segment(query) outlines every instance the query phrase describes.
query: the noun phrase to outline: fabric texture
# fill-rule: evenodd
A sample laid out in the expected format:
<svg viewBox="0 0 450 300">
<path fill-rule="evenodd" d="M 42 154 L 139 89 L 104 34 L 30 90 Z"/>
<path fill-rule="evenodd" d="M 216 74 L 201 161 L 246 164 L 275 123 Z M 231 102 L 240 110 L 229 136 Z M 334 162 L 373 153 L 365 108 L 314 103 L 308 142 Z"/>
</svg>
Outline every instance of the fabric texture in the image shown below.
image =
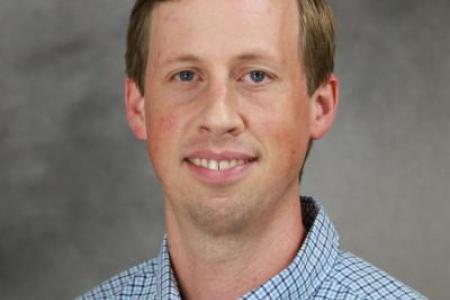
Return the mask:
<svg viewBox="0 0 450 300">
<path fill-rule="evenodd" d="M 363 260 L 350 253 L 340 250 L 338 234 L 324 210 L 322 205 L 310 197 L 301 197 L 301 202 L 303 221 L 308 233 L 302 246 L 289 266 L 260 286 L 244 295 L 239 299 L 246 300 L 289 299 L 425 299 L 425 297 Z M 181 299 L 176 279 L 172 270 L 169 255 L 167 237 L 165 237 L 158 256 L 112 278 L 79 298 L 81 300 L 104 299 Z"/>
</svg>

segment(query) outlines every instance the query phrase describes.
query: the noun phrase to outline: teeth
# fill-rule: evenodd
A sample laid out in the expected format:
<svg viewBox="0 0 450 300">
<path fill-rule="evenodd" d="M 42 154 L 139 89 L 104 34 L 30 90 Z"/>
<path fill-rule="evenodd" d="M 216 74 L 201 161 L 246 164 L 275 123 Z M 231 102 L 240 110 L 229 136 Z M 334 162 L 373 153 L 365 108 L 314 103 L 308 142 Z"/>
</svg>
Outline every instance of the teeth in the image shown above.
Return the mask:
<svg viewBox="0 0 450 300">
<path fill-rule="evenodd" d="M 199 165 L 205 168 L 208 168 L 208 160 L 206 159 L 201 159 L 201 164 Z"/>
<path fill-rule="evenodd" d="M 233 160 L 230 161 L 229 166 L 231 168 L 235 167 L 236 165 L 237 167 L 237 161 L 233 159 Z"/>
<path fill-rule="evenodd" d="M 199 158 L 194 158 L 192 161 L 195 165 L 200 166 L 202 165 L 202 160 Z"/>
<path fill-rule="evenodd" d="M 213 170 L 219 170 L 219 165 L 218 161 L 214 160 L 209 160 L 208 167 L 208 169 Z"/>
<path fill-rule="evenodd" d="M 219 170 L 225 170 L 233 168 L 237 166 L 240 166 L 245 164 L 245 160 L 235 160 L 237 159 L 229 160 L 210 160 L 203 158 L 193 158 L 189 160 L 194 164 L 194 165 L 212 170 L 218 171 Z"/>
<path fill-rule="evenodd" d="M 229 169 L 230 163 L 229 161 L 220 161 L 219 166 L 219 168 L 220 170 Z"/>
</svg>

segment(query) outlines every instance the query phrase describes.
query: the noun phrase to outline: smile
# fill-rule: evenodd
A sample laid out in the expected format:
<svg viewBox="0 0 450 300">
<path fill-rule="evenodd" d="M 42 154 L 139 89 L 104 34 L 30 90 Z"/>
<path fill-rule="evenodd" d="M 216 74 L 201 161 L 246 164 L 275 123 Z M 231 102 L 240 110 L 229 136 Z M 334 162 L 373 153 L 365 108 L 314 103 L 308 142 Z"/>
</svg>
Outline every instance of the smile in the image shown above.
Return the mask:
<svg viewBox="0 0 450 300">
<path fill-rule="evenodd" d="M 187 160 L 193 164 L 194 165 L 203 168 L 215 171 L 226 170 L 234 168 L 240 166 L 245 165 L 246 161 L 241 159 L 237 160 L 236 159 L 228 160 L 220 160 L 201 158 L 192 158 Z"/>
<path fill-rule="evenodd" d="M 255 166 L 258 160 L 257 156 L 236 152 L 228 152 L 216 153 L 207 150 L 205 151 L 199 151 L 189 154 L 184 160 L 188 168 L 195 177 L 202 182 L 208 184 L 221 185 L 234 183 L 242 179 L 249 174 L 250 170 Z"/>
</svg>

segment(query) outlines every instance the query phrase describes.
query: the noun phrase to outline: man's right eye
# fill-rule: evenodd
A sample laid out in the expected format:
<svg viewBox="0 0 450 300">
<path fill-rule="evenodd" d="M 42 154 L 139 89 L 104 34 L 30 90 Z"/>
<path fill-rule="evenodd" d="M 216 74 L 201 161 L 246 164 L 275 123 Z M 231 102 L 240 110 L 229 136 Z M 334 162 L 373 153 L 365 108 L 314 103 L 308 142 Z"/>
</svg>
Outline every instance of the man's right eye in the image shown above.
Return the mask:
<svg viewBox="0 0 450 300">
<path fill-rule="evenodd" d="M 183 82 L 188 82 L 193 81 L 195 77 L 195 73 L 193 71 L 185 70 L 180 72 L 179 72 L 175 75 L 175 79 L 180 81 Z"/>
</svg>

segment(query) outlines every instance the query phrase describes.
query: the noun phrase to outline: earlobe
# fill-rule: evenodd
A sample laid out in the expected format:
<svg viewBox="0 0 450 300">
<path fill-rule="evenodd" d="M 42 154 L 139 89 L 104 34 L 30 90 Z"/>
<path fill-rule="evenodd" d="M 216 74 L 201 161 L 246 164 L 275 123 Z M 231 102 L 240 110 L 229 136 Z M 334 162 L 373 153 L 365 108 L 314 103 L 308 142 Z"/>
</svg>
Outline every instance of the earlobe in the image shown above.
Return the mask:
<svg viewBox="0 0 450 300">
<path fill-rule="evenodd" d="M 339 100 L 339 85 L 338 80 L 335 74 L 331 74 L 329 77 L 314 93 L 311 100 L 311 138 L 316 139 L 320 139 L 331 129 L 336 113 Z"/>
<path fill-rule="evenodd" d="M 147 139 L 146 127 L 145 120 L 145 105 L 144 98 L 136 82 L 132 79 L 127 77 L 125 81 L 125 104 L 127 120 L 131 130 L 136 137 L 137 138 L 143 140 Z"/>
</svg>

